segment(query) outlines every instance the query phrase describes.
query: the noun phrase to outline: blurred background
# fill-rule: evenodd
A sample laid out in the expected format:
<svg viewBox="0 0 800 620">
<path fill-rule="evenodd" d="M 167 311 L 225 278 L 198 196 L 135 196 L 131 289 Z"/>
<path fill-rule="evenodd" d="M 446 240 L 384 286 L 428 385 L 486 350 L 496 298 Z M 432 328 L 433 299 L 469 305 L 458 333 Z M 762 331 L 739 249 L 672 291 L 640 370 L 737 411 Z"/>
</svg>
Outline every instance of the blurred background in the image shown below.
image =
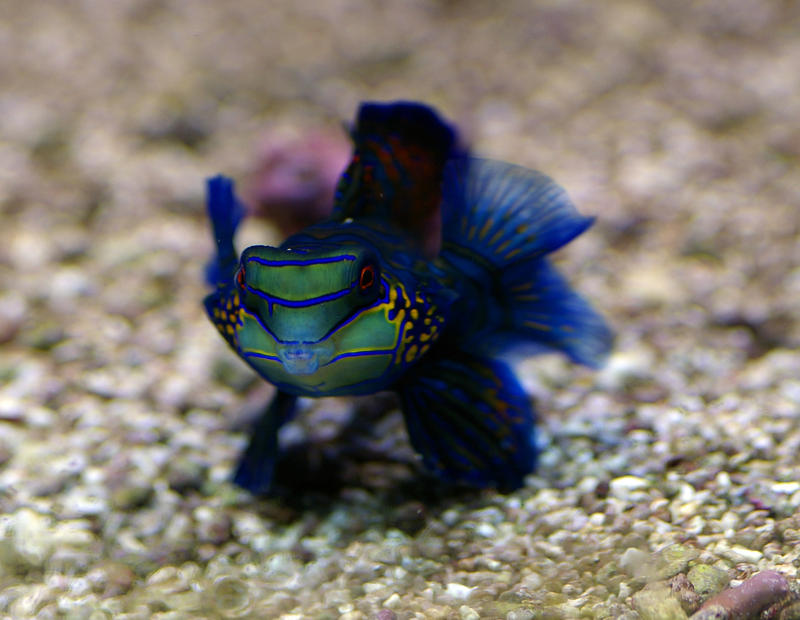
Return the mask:
<svg viewBox="0 0 800 620">
<path fill-rule="evenodd" d="M 235 178 L 255 211 L 275 214 L 275 204 L 317 209 L 347 156 L 346 126 L 361 100 L 413 99 L 428 102 L 456 124 L 477 153 L 539 169 L 563 184 L 581 211 L 598 217 L 595 227 L 558 255 L 561 267 L 618 331 L 617 353 L 599 376 L 548 359 L 524 366 L 524 381 L 540 404 L 544 437 L 552 440 L 570 420 L 589 429 L 579 445 L 553 445 L 538 485 L 570 488 L 606 451 L 594 432 L 639 428 L 666 447 L 654 461 L 649 449 L 597 465 L 608 477 L 663 468 L 669 454 L 736 453 L 744 440 L 759 458 L 784 458 L 769 475 L 779 480 L 796 464 L 800 319 L 800 6 L 797 2 L 752 0 L 462 1 L 189 2 L 160 0 L 0 2 L 0 11 L 0 534 L 0 612 L 19 617 L 95 609 L 100 599 L 117 601 L 103 613 L 166 612 L 180 607 L 153 600 L 155 584 L 200 580 L 221 600 L 239 600 L 249 588 L 220 567 L 284 553 L 304 534 L 348 530 L 332 546 L 387 544 L 379 537 L 412 514 L 412 537 L 432 513 L 409 493 L 388 505 L 364 490 L 328 500 L 340 521 L 267 502 L 257 506 L 224 483 L 245 435 L 229 432 L 248 393 L 258 403 L 270 394 L 229 352 L 202 314 L 203 268 L 212 248 L 203 206 L 204 178 L 222 172 Z M 344 601 L 293 592 L 262 613 L 364 613 L 381 607 L 362 592 Z M 386 465 L 367 465 L 348 481 L 357 488 L 383 489 L 408 473 Z M 242 244 L 279 242 L 282 221 L 248 221 Z M 292 557 L 265 570 L 296 577 L 307 560 Z M 658 426 L 675 407 L 694 419 L 677 431 Z M 298 578 L 304 591 L 329 582 L 325 572 Z M 707 422 L 733 411 L 752 413 L 738 422 Z M 452 573 L 433 567 L 425 579 L 444 584 Z M 766 414 L 785 419 L 782 427 L 754 423 Z M 616 584 L 597 600 L 626 599 Z M 326 410 L 351 415 L 351 405 L 333 401 Z M 329 416 L 310 406 L 323 436 Z M 517 566 L 507 589 L 529 573 Z M 552 573 L 558 592 L 571 577 Z M 568 464 L 584 448 L 588 465 Z M 423 604 L 404 599 L 401 608 L 419 610 Z M 271 580 L 270 593 L 290 587 Z"/>
</svg>

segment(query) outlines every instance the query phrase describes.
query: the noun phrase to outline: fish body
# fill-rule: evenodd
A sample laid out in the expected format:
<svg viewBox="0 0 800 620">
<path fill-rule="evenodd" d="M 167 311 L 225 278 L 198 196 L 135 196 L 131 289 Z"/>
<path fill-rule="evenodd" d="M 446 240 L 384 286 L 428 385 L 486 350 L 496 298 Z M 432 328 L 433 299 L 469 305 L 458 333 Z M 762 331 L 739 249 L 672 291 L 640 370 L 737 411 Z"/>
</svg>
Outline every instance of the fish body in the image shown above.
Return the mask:
<svg viewBox="0 0 800 620">
<path fill-rule="evenodd" d="M 263 377 L 277 387 L 278 393 L 255 427 L 250 444 L 238 467 L 233 481 L 258 494 L 270 490 L 277 449 L 277 430 L 293 413 L 296 398 L 364 394 L 393 389 L 399 394 L 411 442 L 431 471 L 449 481 L 509 490 L 519 487 L 536 462 L 533 408 L 505 359 L 510 354 L 561 351 L 578 363 L 599 367 L 610 348 L 613 336 L 601 317 L 567 285 L 545 257 L 590 227 L 592 219 L 579 215 L 562 189 L 546 176 L 519 166 L 472 157 L 458 145 L 455 131 L 431 109 L 418 103 L 400 102 L 388 104 L 362 103 L 353 132 L 354 156 L 338 185 L 331 217 L 288 238 L 280 247 L 252 246 L 238 257 L 232 240 L 243 213 L 230 180 L 219 176 L 208 181 L 208 208 L 218 249 L 207 274 L 217 290 L 205 299 L 206 312 L 233 349 Z"/>
</svg>

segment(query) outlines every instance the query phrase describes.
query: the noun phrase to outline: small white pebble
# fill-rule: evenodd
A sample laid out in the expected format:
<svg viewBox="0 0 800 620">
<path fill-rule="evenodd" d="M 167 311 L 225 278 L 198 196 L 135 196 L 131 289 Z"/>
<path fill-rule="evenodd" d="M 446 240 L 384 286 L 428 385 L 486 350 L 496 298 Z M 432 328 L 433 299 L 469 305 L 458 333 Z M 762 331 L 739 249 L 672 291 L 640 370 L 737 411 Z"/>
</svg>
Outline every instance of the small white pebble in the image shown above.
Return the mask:
<svg viewBox="0 0 800 620">
<path fill-rule="evenodd" d="M 739 545 L 733 545 L 731 548 L 731 552 L 737 555 L 746 562 L 752 563 L 756 563 L 763 558 L 763 553 L 759 551 L 750 549 Z"/>
<path fill-rule="evenodd" d="M 650 555 L 647 553 L 639 549 L 631 547 L 625 550 L 619 560 L 619 566 L 627 573 L 632 576 L 640 575 L 646 566 L 650 559 Z"/>
<path fill-rule="evenodd" d="M 719 520 L 724 530 L 735 530 L 739 529 L 740 523 L 740 518 L 736 514 L 731 511 L 726 511 Z"/>
<path fill-rule="evenodd" d="M 467 600 L 475 588 L 472 588 L 455 582 L 446 583 L 445 594 L 450 597 L 457 600 Z"/>
<path fill-rule="evenodd" d="M 781 493 L 790 495 L 800 490 L 800 482 L 793 481 L 791 482 L 775 482 L 770 485 L 771 489 L 776 493 Z"/>
<path fill-rule="evenodd" d="M 89 485 L 102 485 L 105 480 L 105 471 L 99 467 L 87 467 L 82 473 L 82 478 L 85 483 Z"/>
<path fill-rule="evenodd" d="M 30 426 L 38 428 L 51 428 L 55 423 L 58 417 L 58 416 L 53 410 L 43 406 L 31 406 L 26 408 L 25 415 L 25 420 Z"/>
<path fill-rule="evenodd" d="M 41 514 L 26 508 L 22 508 L 11 516 L 9 522 L 10 538 L 13 542 L 13 548 L 19 560 L 26 565 L 32 567 L 42 567 L 53 551 L 55 543 L 53 531 L 53 521 L 50 516 Z"/>
<path fill-rule="evenodd" d="M 25 419 L 25 412 L 26 408 L 21 399 L 16 398 L 0 394 L 0 417 L 4 420 L 19 423 Z"/>
<path fill-rule="evenodd" d="M 724 489 L 729 489 L 731 486 L 731 479 L 728 473 L 723 471 L 718 473 L 715 479 L 716 484 L 719 488 Z"/>
<path fill-rule="evenodd" d="M 680 488 L 678 496 L 678 500 L 682 503 L 686 504 L 694 501 L 696 497 L 697 493 L 693 486 L 685 482 L 680 484 Z"/>
<path fill-rule="evenodd" d="M 599 386 L 607 390 L 619 389 L 624 386 L 626 382 L 633 378 L 645 377 L 652 373 L 652 353 L 643 349 L 631 351 L 622 351 L 613 353 L 602 370 L 598 373 L 596 380 Z"/>
<path fill-rule="evenodd" d="M 94 516 L 106 513 L 108 510 L 108 505 L 105 498 L 99 497 L 81 489 L 77 489 L 65 495 L 62 501 L 65 510 L 73 515 L 88 516 Z"/>
<path fill-rule="evenodd" d="M 401 602 L 400 596 L 396 593 L 394 593 L 382 602 L 382 606 L 391 609 L 393 609 L 399 606 Z"/>
<path fill-rule="evenodd" d="M 626 475 L 611 480 L 609 484 L 609 492 L 611 496 L 624 500 L 629 501 L 638 496 L 640 491 L 647 489 L 651 484 L 645 479 L 630 475 Z"/>
<path fill-rule="evenodd" d="M 146 584 L 149 586 L 167 582 L 176 578 L 178 574 L 178 568 L 174 566 L 166 566 L 158 569 L 149 575 L 146 580 Z"/>
<path fill-rule="evenodd" d="M 593 476 L 588 476 L 581 479 L 575 486 L 576 491 L 582 494 L 593 493 L 597 487 L 599 481 L 597 477 Z"/>
<path fill-rule="evenodd" d="M 523 587 L 532 592 L 539 590 L 542 586 L 543 582 L 542 576 L 535 572 L 532 572 L 527 575 L 521 579 L 520 584 Z"/>
<path fill-rule="evenodd" d="M 492 558 L 485 558 L 482 563 L 490 570 L 494 571 L 498 571 L 502 569 L 503 565 L 504 564 Z"/>
</svg>

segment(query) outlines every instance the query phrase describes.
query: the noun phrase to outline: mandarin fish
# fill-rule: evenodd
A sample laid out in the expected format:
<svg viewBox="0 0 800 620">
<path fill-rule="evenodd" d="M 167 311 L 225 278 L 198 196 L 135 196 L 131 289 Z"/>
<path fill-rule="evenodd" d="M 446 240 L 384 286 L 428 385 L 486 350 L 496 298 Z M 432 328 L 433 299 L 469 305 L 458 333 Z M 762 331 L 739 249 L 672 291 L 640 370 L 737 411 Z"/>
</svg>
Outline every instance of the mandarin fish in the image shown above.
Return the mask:
<svg viewBox="0 0 800 620">
<path fill-rule="evenodd" d="M 277 431 L 293 415 L 298 398 L 370 394 L 385 390 L 397 392 L 411 443 L 427 469 L 445 482 L 510 491 L 519 487 L 536 465 L 535 412 L 509 363 L 510 355 L 556 351 L 581 364 L 599 368 L 610 350 L 613 335 L 600 315 L 568 285 L 546 256 L 585 231 L 594 219 L 579 214 L 562 188 L 543 174 L 511 164 L 473 157 L 459 144 L 456 131 L 431 108 L 415 102 L 362 103 L 352 132 L 353 155 L 336 188 L 330 217 L 289 237 L 279 247 L 251 246 L 238 257 L 233 238 L 244 212 L 229 178 L 218 176 L 208 180 L 208 208 L 217 249 L 207 273 L 216 290 L 205 299 L 207 314 L 233 350 L 278 391 L 255 425 L 233 481 L 253 493 L 270 492 L 278 452 Z"/>
</svg>

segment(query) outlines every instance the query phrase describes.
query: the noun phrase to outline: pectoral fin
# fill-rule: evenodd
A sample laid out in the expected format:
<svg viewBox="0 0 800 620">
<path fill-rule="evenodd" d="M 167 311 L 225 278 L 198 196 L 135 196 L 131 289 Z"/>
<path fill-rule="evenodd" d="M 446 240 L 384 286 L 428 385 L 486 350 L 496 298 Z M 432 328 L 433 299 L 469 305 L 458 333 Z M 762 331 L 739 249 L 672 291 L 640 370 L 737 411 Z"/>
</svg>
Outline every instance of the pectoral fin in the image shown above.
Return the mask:
<svg viewBox="0 0 800 620">
<path fill-rule="evenodd" d="M 238 258 L 234 244 L 235 233 L 244 215 L 244 208 L 235 195 L 233 181 L 225 176 L 220 175 L 207 179 L 207 209 L 212 226 L 213 236 L 217 252 L 206 267 L 206 278 L 209 284 L 214 285 L 223 284 L 229 282 L 237 266 Z"/>
<path fill-rule="evenodd" d="M 427 359 L 414 368 L 399 388 L 404 414 L 412 445 L 421 455 L 426 466 L 440 478 L 479 487 L 495 486 L 506 492 L 522 486 L 524 476 L 534 469 L 536 460 L 534 433 L 534 413 L 528 399 L 509 367 L 499 361 L 459 351 L 456 356 Z"/>
<path fill-rule="evenodd" d="M 278 449 L 277 437 L 279 428 L 292 417 L 298 397 L 279 390 L 252 430 L 250 442 L 239 463 L 233 479 L 234 483 L 257 495 L 267 493 L 271 490 Z"/>
</svg>

